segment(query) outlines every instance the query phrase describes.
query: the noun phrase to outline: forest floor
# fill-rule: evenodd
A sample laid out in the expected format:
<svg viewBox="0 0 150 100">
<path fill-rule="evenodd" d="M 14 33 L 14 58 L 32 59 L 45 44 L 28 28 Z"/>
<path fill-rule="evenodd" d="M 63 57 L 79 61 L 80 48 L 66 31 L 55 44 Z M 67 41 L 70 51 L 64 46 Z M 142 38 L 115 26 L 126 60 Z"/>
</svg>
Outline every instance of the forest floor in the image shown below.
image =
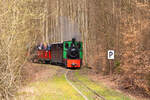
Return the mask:
<svg viewBox="0 0 150 100">
<path fill-rule="evenodd" d="M 24 75 L 23 79 L 24 85 L 18 91 L 15 96 L 14 100 L 137 100 L 139 99 L 134 99 L 133 97 L 126 94 L 127 93 L 122 93 L 117 89 L 115 88 L 115 84 L 107 79 L 103 77 L 97 78 L 98 74 L 94 74 L 90 69 L 84 68 L 82 68 L 77 70 L 67 69 L 63 67 L 59 66 L 52 65 L 46 64 L 38 64 L 28 63 L 24 68 Z M 140 99 L 138 100 L 142 100 L 144 99 Z"/>
</svg>

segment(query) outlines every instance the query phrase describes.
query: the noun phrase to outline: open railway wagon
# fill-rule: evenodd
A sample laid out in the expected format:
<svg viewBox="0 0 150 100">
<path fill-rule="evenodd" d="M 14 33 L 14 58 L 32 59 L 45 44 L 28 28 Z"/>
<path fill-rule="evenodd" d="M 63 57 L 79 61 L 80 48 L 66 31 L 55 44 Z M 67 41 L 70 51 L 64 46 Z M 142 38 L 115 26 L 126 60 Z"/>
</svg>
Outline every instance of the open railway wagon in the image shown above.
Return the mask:
<svg viewBox="0 0 150 100">
<path fill-rule="evenodd" d="M 46 49 L 42 48 L 39 49 L 39 46 L 35 46 L 33 50 L 32 51 L 31 53 L 30 51 L 31 61 L 34 63 L 50 63 L 51 60 L 51 56 L 50 47 L 44 48 Z"/>
<path fill-rule="evenodd" d="M 50 50 L 38 50 L 37 53 L 38 57 L 36 58 L 38 58 L 38 62 L 45 63 L 50 63 L 51 58 L 51 54 Z"/>
<path fill-rule="evenodd" d="M 71 68 L 80 68 L 82 64 L 83 55 L 82 48 L 82 42 L 80 41 L 76 41 L 75 37 L 74 39 L 73 37 L 72 41 L 64 41 L 63 43 L 59 43 L 51 44 L 51 50 L 50 48 L 51 56 L 51 63 L 60 64 L 62 64 L 66 66 L 64 67 Z"/>
</svg>

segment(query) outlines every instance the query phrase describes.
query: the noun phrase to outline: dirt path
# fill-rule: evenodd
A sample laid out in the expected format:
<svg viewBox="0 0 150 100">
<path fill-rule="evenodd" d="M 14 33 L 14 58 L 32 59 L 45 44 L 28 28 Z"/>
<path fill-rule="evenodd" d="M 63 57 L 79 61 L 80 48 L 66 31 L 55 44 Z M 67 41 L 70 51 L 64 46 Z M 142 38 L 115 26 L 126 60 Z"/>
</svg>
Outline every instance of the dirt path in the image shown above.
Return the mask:
<svg viewBox="0 0 150 100">
<path fill-rule="evenodd" d="M 83 71 L 84 73 L 84 69 L 76 70 L 72 70 L 64 68 L 63 67 L 43 64 L 30 64 L 32 63 L 28 64 L 24 67 L 24 73 L 23 77 L 25 81 L 24 83 L 26 83 L 18 91 L 15 98 L 13 99 L 18 100 L 104 100 L 104 99 L 101 98 L 101 99 L 92 92 L 93 91 L 98 94 L 101 94 L 102 97 L 106 98 L 105 100 L 130 100 L 132 100 L 122 94 L 110 89 L 106 88 L 105 85 L 101 84 L 98 84 L 92 81 L 88 78 L 86 74 L 82 74 Z M 72 73 L 70 73 L 66 74 L 67 71 L 72 71 Z M 91 89 L 92 91 L 88 90 Z"/>
</svg>

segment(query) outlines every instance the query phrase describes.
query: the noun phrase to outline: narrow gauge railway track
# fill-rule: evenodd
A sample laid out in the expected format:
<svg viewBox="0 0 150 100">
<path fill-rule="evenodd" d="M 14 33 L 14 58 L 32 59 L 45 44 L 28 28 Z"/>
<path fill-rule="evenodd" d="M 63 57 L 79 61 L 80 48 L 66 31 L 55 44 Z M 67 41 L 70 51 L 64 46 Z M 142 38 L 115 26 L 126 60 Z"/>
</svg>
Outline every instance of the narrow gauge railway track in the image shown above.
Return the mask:
<svg viewBox="0 0 150 100">
<path fill-rule="evenodd" d="M 77 87 L 77 86 L 80 86 L 81 89 L 87 92 L 87 91 L 93 94 L 92 94 L 94 98 L 93 98 L 94 100 L 107 100 L 104 97 L 99 94 L 96 91 L 87 86 L 85 83 L 82 82 L 83 82 L 76 78 L 74 74 L 75 71 L 72 70 L 70 70 L 66 73 L 66 76 L 69 81 L 71 81 L 75 86 Z M 81 94 L 85 98 L 85 100 L 88 100 L 87 97 L 85 98 L 85 95 Z M 76 86 L 76 85 L 78 85 Z"/>
</svg>

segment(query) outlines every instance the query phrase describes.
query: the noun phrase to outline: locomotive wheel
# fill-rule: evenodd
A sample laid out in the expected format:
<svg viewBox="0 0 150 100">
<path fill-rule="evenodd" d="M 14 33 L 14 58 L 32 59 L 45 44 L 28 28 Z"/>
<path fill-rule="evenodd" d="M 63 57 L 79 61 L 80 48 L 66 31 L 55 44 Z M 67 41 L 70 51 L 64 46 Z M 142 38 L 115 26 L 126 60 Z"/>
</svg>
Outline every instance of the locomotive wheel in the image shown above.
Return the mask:
<svg viewBox="0 0 150 100">
<path fill-rule="evenodd" d="M 50 64 L 50 61 L 45 61 L 46 64 Z"/>
<path fill-rule="evenodd" d="M 41 65 L 43 62 L 40 58 L 38 61 Z"/>
<path fill-rule="evenodd" d="M 42 60 L 42 64 L 45 64 L 45 60 Z"/>
<path fill-rule="evenodd" d="M 67 65 L 67 61 L 65 61 L 64 65 L 67 69 L 68 68 Z"/>
</svg>

